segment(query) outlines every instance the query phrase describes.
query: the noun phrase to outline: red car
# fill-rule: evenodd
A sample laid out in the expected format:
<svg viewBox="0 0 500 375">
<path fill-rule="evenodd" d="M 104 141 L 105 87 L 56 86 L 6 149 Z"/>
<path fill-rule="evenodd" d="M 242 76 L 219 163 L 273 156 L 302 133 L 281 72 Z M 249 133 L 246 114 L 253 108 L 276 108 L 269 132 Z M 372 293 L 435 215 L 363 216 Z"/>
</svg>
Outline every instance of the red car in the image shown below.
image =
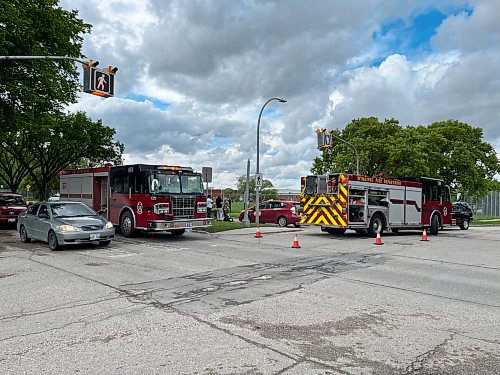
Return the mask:
<svg viewBox="0 0 500 375">
<path fill-rule="evenodd" d="M 8 193 L 0 193 L 0 225 L 10 224 L 15 225 L 17 222 L 19 214 L 27 209 L 27 205 L 25 201 L 22 196 L 18 194 Z"/>
<path fill-rule="evenodd" d="M 260 216 L 259 223 L 277 223 L 278 225 L 283 227 L 292 224 L 296 227 L 300 227 L 299 223 L 301 219 L 302 207 L 300 202 L 277 200 L 268 200 L 268 201 L 260 203 Z M 251 222 L 255 222 L 255 207 L 251 207 L 248 212 L 248 215 Z M 244 211 L 240 211 L 239 220 L 243 222 L 244 215 Z"/>
</svg>

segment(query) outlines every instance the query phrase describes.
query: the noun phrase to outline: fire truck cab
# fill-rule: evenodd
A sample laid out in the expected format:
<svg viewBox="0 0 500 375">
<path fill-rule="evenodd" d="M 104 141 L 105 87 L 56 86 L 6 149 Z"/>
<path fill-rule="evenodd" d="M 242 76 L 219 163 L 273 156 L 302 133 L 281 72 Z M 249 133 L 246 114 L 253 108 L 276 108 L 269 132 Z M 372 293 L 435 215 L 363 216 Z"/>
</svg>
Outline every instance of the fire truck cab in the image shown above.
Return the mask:
<svg viewBox="0 0 500 375">
<path fill-rule="evenodd" d="M 349 228 L 361 233 L 367 232 L 370 236 L 375 237 L 377 233 L 386 230 L 398 231 L 402 229 L 417 229 L 428 228 L 431 234 L 435 234 L 446 225 L 455 225 L 451 217 L 452 206 L 450 199 L 449 188 L 440 180 L 422 177 L 405 179 L 388 179 L 381 177 L 371 177 L 339 173 L 335 174 L 306 176 L 301 179 L 302 190 L 301 199 L 304 205 L 304 217 L 300 223 L 320 225 L 324 231 L 334 234 L 342 234 Z"/>
<path fill-rule="evenodd" d="M 204 193 L 201 174 L 195 172 L 189 167 L 136 164 L 133 165 L 101 167 L 62 171 L 60 178 L 60 199 L 82 201 L 107 217 L 114 225 L 118 226 L 124 236 L 128 237 L 133 236 L 136 231 L 168 231 L 175 235 L 183 234 L 187 229 L 210 226 L 212 219 L 207 217 L 206 197 Z"/>
</svg>

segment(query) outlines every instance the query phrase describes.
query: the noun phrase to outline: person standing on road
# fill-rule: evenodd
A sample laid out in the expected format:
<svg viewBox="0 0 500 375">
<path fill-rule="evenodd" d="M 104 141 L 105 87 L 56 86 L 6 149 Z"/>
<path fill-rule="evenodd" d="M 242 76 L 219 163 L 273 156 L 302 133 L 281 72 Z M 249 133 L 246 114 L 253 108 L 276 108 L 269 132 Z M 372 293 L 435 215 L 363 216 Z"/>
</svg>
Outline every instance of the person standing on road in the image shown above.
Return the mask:
<svg viewBox="0 0 500 375">
<path fill-rule="evenodd" d="M 208 195 L 206 203 L 207 205 L 207 217 L 210 218 L 211 218 L 211 214 L 213 202 L 211 198 L 211 195 Z"/>
<path fill-rule="evenodd" d="M 223 203 L 221 195 L 218 195 L 216 199 L 217 218 L 217 221 L 222 221 L 223 219 Z"/>
</svg>

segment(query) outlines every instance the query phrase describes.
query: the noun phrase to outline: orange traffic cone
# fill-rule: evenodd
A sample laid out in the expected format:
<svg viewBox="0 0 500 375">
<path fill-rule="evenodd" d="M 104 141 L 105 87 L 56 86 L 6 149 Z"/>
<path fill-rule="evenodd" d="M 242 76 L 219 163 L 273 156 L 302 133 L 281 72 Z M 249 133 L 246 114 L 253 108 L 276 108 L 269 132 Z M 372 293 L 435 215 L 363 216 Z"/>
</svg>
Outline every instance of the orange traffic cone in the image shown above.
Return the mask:
<svg viewBox="0 0 500 375">
<path fill-rule="evenodd" d="M 292 246 L 292 248 L 299 248 L 301 247 L 298 241 L 298 238 L 296 233 L 294 239 Z"/>
<path fill-rule="evenodd" d="M 429 241 L 427 235 L 425 227 L 423 230 L 423 233 L 420 241 Z"/>
<path fill-rule="evenodd" d="M 374 243 L 376 245 L 382 245 L 383 243 L 381 238 L 380 231 L 377 231 L 377 235 Z"/>
<path fill-rule="evenodd" d="M 257 231 L 255 235 L 255 238 L 262 238 L 262 235 L 260 231 L 260 226 L 257 226 Z"/>
</svg>

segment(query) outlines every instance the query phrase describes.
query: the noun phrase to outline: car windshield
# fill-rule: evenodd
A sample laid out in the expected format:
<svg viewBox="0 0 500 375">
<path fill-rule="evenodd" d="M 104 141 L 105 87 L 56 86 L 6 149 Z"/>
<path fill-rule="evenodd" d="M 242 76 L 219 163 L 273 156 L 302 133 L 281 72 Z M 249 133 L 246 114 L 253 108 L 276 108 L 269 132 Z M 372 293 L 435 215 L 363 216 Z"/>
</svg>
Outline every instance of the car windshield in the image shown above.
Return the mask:
<svg viewBox="0 0 500 375">
<path fill-rule="evenodd" d="M 54 204 L 50 205 L 53 218 L 54 217 L 71 217 L 92 216 L 97 216 L 98 214 L 93 210 L 84 204 L 64 203 L 60 204 Z"/>
<path fill-rule="evenodd" d="M 25 206 L 26 204 L 23 198 L 19 196 L 1 196 L 0 199 L 0 206 Z"/>
</svg>

